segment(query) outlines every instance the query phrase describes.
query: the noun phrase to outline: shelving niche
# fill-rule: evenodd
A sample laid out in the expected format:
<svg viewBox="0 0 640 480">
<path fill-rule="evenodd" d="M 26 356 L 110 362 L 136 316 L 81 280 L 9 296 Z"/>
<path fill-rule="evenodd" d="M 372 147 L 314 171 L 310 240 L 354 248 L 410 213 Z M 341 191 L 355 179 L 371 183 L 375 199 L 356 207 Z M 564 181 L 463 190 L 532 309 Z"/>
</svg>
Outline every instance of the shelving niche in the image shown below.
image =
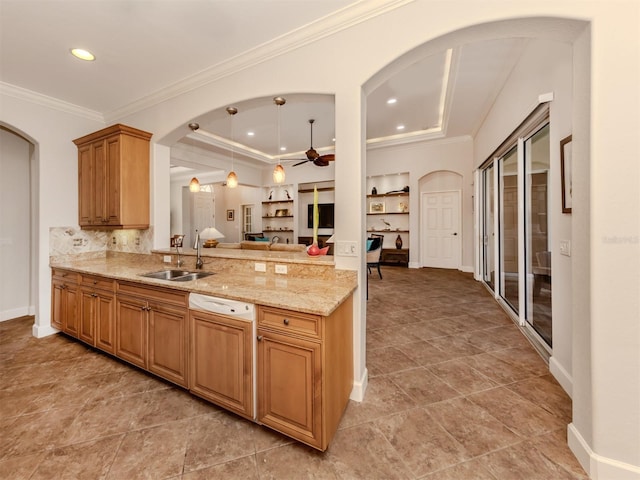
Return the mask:
<svg viewBox="0 0 640 480">
<path fill-rule="evenodd" d="M 367 203 L 367 234 L 373 233 L 385 235 L 383 245 L 385 249 L 395 248 L 398 235 L 402 238 L 402 249 L 408 251 L 409 247 L 410 221 L 410 193 L 408 189 L 409 181 L 409 172 L 397 174 L 372 176 L 367 178 Z"/>
<path fill-rule="evenodd" d="M 295 213 L 294 186 L 290 184 L 285 185 L 267 186 L 263 187 L 263 196 L 261 217 L 262 219 L 262 227 L 261 231 L 268 237 L 272 238 L 277 235 L 280 238 L 279 243 L 294 243 L 295 225 Z"/>
</svg>

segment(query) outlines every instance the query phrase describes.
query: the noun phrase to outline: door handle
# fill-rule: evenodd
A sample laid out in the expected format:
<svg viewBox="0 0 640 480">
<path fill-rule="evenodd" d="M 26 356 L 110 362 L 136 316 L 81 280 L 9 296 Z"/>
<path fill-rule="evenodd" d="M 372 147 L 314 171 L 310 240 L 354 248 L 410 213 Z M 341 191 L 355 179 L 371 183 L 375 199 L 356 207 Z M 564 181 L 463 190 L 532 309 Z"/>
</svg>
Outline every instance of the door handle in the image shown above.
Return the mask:
<svg viewBox="0 0 640 480">
<path fill-rule="evenodd" d="M 455 233 L 454 231 L 453 236 L 457 236 L 458 235 L 456 231 Z"/>
</svg>

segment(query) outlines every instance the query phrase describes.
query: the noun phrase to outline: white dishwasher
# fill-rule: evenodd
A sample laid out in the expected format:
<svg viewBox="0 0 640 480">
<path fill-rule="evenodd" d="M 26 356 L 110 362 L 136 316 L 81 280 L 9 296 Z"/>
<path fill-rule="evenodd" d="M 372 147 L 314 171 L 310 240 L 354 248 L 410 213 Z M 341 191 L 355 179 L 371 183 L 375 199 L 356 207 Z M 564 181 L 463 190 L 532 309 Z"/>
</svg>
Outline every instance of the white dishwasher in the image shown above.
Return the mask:
<svg viewBox="0 0 640 480">
<path fill-rule="evenodd" d="M 233 398 L 237 391 L 224 391 L 225 385 L 218 384 L 215 379 L 201 377 L 202 382 L 198 382 L 199 373 L 197 366 L 192 373 L 194 380 L 198 385 L 191 385 L 191 391 L 245 416 L 255 419 L 257 415 L 257 380 L 256 323 L 256 309 L 254 304 L 194 293 L 190 293 L 189 298 L 189 310 L 211 313 L 250 325 L 251 345 L 251 388 L 247 385 L 247 394 L 243 398 L 250 398 L 251 411 L 245 409 L 239 405 L 247 406 L 246 401 L 241 402 L 239 398 Z M 205 365 L 209 362 L 208 358 L 216 358 L 214 347 L 208 347 L 199 352 L 195 350 L 194 354 L 199 358 L 204 359 Z M 226 362 L 222 360 L 213 370 L 232 368 L 234 361 Z M 224 318 L 215 320 L 219 324 L 224 324 Z M 211 371 L 211 363 L 203 371 Z M 233 328 L 230 321 L 224 328 Z M 234 399 L 241 403 L 234 405 Z M 195 344 L 190 348 L 197 349 Z M 249 387 L 252 394 L 248 393 Z M 194 333 L 196 328 L 194 323 Z"/>
</svg>

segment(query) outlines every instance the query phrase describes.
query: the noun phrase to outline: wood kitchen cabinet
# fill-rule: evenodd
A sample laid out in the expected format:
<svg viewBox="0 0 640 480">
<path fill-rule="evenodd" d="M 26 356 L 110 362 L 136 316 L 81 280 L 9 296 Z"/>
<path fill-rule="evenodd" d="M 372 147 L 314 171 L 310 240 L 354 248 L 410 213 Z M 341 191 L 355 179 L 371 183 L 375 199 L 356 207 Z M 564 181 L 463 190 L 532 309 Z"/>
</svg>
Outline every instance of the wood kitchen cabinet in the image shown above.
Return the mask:
<svg viewBox="0 0 640 480">
<path fill-rule="evenodd" d="M 145 287 L 135 283 L 119 282 L 116 303 L 116 355 L 121 358 L 181 386 L 188 387 L 188 312 L 187 308 L 188 293 L 159 287 Z"/>
<path fill-rule="evenodd" d="M 335 433 L 351 393 L 353 382 L 352 336 L 352 297 L 348 298 L 330 315 L 326 317 L 261 306 L 258 310 L 257 350 L 258 354 L 258 421 L 313 447 L 324 451 Z"/>
<path fill-rule="evenodd" d="M 53 269 L 52 274 L 52 303 L 51 322 L 52 326 L 73 336 L 78 337 L 79 326 L 78 303 L 78 274 L 69 271 L 58 269 Z"/>
<path fill-rule="evenodd" d="M 79 225 L 83 228 L 101 229 L 124 228 L 149 228 L 149 140 L 153 134 L 119 124 L 112 126 L 74 140 L 78 150 L 79 208 Z"/>
<path fill-rule="evenodd" d="M 253 323 L 213 313 L 193 310 L 190 313 L 191 348 L 190 359 L 190 388 L 191 392 L 249 419 L 254 419 L 254 378 L 253 373 L 254 355 L 253 348 L 255 334 L 253 330 Z"/>
<path fill-rule="evenodd" d="M 79 339 L 109 353 L 115 353 L 115 280 L 89 275 L 82 275 L 80 292 Z"/>
</svg>

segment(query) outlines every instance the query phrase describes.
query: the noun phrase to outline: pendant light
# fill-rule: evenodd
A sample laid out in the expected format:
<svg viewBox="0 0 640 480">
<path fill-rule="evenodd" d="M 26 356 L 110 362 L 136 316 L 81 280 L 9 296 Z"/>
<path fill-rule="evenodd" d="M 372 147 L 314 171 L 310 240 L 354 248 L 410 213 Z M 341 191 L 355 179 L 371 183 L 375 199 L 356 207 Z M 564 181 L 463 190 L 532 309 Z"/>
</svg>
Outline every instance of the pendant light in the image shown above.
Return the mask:
<svg viewBox="0 0 640 480">
<path fill-rule="evenodd" d="M 278 152 L 278 157 L 281 151 L 280 138 L 280 107 L 286 103 L 286 100 L 282 97 L 275 97 L 274 102 L 278 108 L 277 126 Z M 276 183 L 283 183 L 285 179 L 285 172 L 283 167 L 280 162 L 280 159 L 278 159 L 278 163 L 274 169 L 273 174 L 273 181 Z"/>
<path fill-rule="evenodd" d="M 231 169 L 227 177 L 226 183 L 227 187 L 232 188 L 236 188 L 238 185 L 238 179 L 236 174 L 234 170 L 234 149 L 233 120 L 233 116 L 238 112 L 237 108 L 233 107 L 227 107 L 226 111 L 230 116 L 230 122 L 231 126 L 230 128 L 231 136 L 230 134 L 231 144 L 231 158 L 232 162 Z"/>
<path fill-rule="evenodd" d="M 199 192 L 200 190 L 200 184 L 197 178 L 193 177 L 189 184 L 189 188 L 190 192 L 195 193 Z M 197 123 L 189 123 L 189 128 L 194 132 L 199 129 L 199 124 Z"/>
<path fill-rule="evenodd" d="M 189 184 L 189 188 L 190 192 L 196 193 L 200 191 L 200 184 L 197 178 L 195 177 L 193 177 Z"/>
</svg>

